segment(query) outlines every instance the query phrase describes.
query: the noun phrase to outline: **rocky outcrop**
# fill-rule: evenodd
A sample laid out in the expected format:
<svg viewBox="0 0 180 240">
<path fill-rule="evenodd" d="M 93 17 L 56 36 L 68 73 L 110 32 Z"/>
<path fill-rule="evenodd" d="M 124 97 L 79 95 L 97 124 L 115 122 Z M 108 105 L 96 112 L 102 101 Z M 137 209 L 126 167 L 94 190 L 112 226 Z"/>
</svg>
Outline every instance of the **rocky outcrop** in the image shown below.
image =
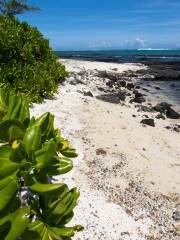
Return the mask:
<svg viewBox="0 0 180 240">
<path fill-rule="evenodd" d="M 151 126 L 151 127 L 155 127 L 155 124 L 154 119 L 150 118 L 148 118 L 141 120 L 141 122 L 140 123 Z"/>
<path fill-rule="evenodd" d="M 154 110 L 161 113 L 165 114 L 167 118 L 175 119 L 179 119 L 180 118 L 180 114 L 178 113 L 173 109 L 172 109 L 171 105 L 165 102 L 162 102 L 153 107 Z"/>
</svg>

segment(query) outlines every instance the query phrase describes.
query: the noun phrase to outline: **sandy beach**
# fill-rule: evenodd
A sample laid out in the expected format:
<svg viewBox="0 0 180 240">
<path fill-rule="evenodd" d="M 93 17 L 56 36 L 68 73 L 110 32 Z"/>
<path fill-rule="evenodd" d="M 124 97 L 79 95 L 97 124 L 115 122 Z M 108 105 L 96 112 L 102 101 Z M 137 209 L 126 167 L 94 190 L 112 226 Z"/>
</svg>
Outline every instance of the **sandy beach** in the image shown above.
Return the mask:
<svg viewBox="0 0 180 240">
<path fill-rule="evenodd" d="M 49 111 L 54 114 L 56 127 L 61 128 L 63 136 L 69 139 L 79 154 L 78 158 L 74 160 L 74 169 L 68 174 L 57 177 L 57 181 L 66 182 L 70 187 L 77 186 L 81 192 L 79 203 L 75 210 L 75 216 L 71 225 L 80 224 L 85 227 L 85 231 L 76 235 L 74 240 L 161 240 L 169 240 L 180 239 L 180 152 L 179 145 L 180 135 L 179 128 L 180 120 L 162 116 L 156 111 L 148 110 L 153 106 L 159 103 L 148 95 L 146 102 L 138 103 L 138 99 L 143 100 L 144 96 L 139 88 L 136 88 L 137 78 L 127 79 L 126 86 L 122 86 L 124 82 L 120 82 L 121 86 L 111 84 L 115 75 L 122 74 L 128 74 L 148 68 L 142 64 L 126 64 L 94 62 L 71 60 L 61 60 L 69 72 L 69 76 L 59 87 L 58 93 L 51 99 L 46 100 L 41 104 L 34 104 L 30 112 L 37 117 L 44 112 Z M 153 119 L 149 126 L 140 122 L 144 119 Z M 132 99 L 132 94 L 141 96 Z M 142 105 L 146 110 L 142 111 Z"/>
</svg>

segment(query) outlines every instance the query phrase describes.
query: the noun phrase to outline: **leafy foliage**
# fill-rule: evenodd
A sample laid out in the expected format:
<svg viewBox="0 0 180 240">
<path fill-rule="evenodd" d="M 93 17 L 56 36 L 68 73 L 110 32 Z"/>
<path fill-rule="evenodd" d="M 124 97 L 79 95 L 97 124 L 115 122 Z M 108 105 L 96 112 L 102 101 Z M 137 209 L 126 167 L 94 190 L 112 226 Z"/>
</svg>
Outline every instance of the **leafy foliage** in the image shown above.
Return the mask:
<svg viewBox="0 0 180 240">
<path fill-rule="evenodd" d="M 0 0 L 0 11 L 3 15 L 8 16 L 12 16 L 23 13 L 27 11 L 36 11 L 40 9 L 37 7 L 33 7 L 26 4 L 27 0 Z"/>
<path fill-rule="evenodd" d="M 52 183 L 52 177 L 69 172 L 73 166 L 71 158 L 77 157 L 75 149 L 70 148 L 69 142 L 61 137 L 61 133 L 58 129 L 54 129 L 54 116 L 48 112 L 37 118 L 30 118 L 28 106 L 26 102 L 21 96 L 12 94 L 9 95 L 0 88 L 0 105 L 3 106 L 4 112 L 0 125 L 0 139 L 1 143 L 0 150 L 0 235 L 2 240 L 14 240 L 19 239 L 27 240 L 31 239 L 38 240 L 70 240 L 76 231 L 84 230 L 82 226 L 66 227 L 66 224 L 73 218 L 73 210 L 77 203 L 79 192 L 77 188 L 69 189 L 67 185 L 63 183 Z"/>
<path fill-rule="evenodd" d="M 14 92 L 18 92 L 22 93 L 27 96 L 29 100 L 35 102 L 42 101 L 43 98 L 52 96 L 52 94 L 56 92 L 58 83 L 64 79 L 67 75 L 64 66 L 57 62 L 57 57 L 49 46 L 49 41 L 43 37 L 43 35 L 35 27 L 31 27 L 25 22 L 20 23 L 18 19 L 14 18 L 5 17 L 2 15 L 0 15 L 0 87 L 13 90 L 14 88 Z"/>
</svg>

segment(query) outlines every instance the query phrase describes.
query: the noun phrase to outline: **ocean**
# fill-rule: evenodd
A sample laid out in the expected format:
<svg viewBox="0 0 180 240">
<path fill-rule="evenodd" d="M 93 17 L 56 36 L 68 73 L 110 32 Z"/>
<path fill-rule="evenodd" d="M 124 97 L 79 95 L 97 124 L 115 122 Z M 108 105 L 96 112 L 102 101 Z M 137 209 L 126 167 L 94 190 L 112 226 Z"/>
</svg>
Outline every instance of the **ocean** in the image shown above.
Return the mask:
<svg viewBox="0 0 180 240">
<path fill-rule="evenodd" d="M 95 61 L 116 62 L 122 63 L 125 62 L 180 62 L 180 50 L 145 50 L 141 49 L 139 50 L 100 50 L 94 51 L 96 50 L 90 51 L 56 51 L 59 57 L 64 58 L 73 59 L 86 60 Z"/>
</svg>

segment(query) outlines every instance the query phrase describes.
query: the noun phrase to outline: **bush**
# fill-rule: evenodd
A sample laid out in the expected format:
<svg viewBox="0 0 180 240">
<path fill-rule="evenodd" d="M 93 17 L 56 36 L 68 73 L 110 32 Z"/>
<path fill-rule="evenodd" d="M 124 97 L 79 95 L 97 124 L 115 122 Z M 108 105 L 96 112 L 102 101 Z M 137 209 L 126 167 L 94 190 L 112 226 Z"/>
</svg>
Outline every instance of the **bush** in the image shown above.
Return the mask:
<svg viewBox="0 0 180 240">
<path fill-rule="evenodd" d="M 35 27 L 31 27 L 25 22 L 19 22 L 18 18 L 12 17 L 7 17 L 0 15 L 0 87 L 3 87 L 7 89 L 14 89 L 15 92 L 20 92 L 27 96 L 30 101 L 36 102 L 41 101 L 44 97 L 48 97 L 57 91 L 57 87 L 58 83 L 64 79 L 67 75 L 66 71 L 64 66 L 57 62 L 57 57 L 49 46 L 49 41 L 43 37 L 43 36 Z"/>
<path fill-rule="evenodd" d="M 64 174 L 70 171 L 73 167 L 71 158 L 77 157 L 75 149 L 70 148 L 69 142 L 61 137 L 60 131 L 54 128 L 54 117 L 51 113 L 46 113 L 36 119 L 34 117 L 30 118 L 28 105 L 24 99 L 17 95 L 7 95 L 4 91 L 0 90 L 0 104 L 6 110 L 0 123 L 0 139 L 1 143 L 0 150 L 0 235 L 2 240 L 13 240 L 20 239 L 27 240 L 31 239 L 38 240 L 70 240 L 76 231 L 80 231 L 84 228 L 79 225 L 72 227 L 66 227 L 66 224 L 73 218 L 73 210 L 76 205 L 79 195 L 77 188 L 69 189 L 65 183 L 52 183 L 53 176 Z"/>
</svg>

